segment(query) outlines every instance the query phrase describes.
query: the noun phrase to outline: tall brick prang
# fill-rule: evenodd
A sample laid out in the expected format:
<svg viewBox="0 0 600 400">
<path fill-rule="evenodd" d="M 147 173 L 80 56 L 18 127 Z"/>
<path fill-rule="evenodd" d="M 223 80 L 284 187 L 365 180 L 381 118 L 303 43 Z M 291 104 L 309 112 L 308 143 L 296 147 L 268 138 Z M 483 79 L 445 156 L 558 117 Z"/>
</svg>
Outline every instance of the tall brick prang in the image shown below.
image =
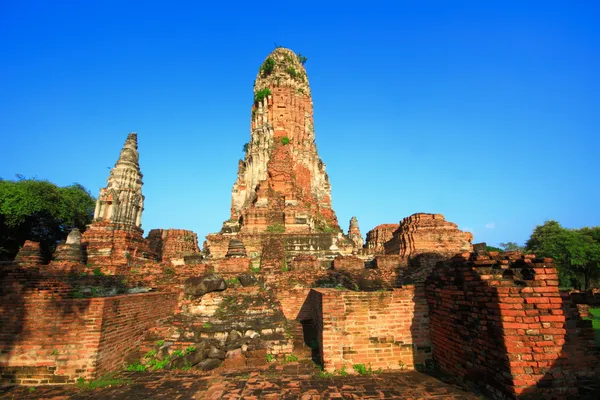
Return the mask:
<svg viewBox="0 0 600 400">
<path fill-rule="evenodd" d="M 308 232 L 328 230 L 340 231 L 336 216 L 331 206 L 331 188 L 324 164 L 318 156 L 313 123 L 312 99 L 305 69 L 294 52 L 284 48 L 277 48 L 266 59 L 259 70 L 254 87 L 255 101 L 252 108 L 251 137 L 246 146 L 245 160 L 240 161 L 238 175 L 232 191 L 231 218 L 229 228 L 243 232 L 259 233 L 267 230 L 269 226 L 281 226 L 288 232 Z"/>
</svg>

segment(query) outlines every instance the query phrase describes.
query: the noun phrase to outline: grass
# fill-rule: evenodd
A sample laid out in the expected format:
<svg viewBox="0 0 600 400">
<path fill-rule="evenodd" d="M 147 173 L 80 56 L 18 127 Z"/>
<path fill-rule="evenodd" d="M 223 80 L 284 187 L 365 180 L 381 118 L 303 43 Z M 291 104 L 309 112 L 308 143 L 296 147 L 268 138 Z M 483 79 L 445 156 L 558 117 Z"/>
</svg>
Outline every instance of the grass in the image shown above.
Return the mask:
<svg viewBox="0 0 600 400">
<path fill-rule="evenodd" d="M 134 363 L 136 364 L 131 364 L 126 367 L 126 370 L 129 371 L 143 372 L 146 371 L 146 366 L 139 363 Z"/>
<path fill-rule="evenodd" d="M 590 317 L 586 318 L 592 321 L 592 325 L 594 330 L 596 342 L 597 346 L 600 347 L 600 308 L 590 308 L 589 311 Z"/>
<path fill-rule="evenodd" d="M 234 278 L 226 279 L 225 278 L 225 282 L 226 282 L 228 286 L 238 286 L 240 283 L 238 278 L 236 277 L 232 277 Z"/>
<path fill-rule="evenodd" d="M 285 227 L 284 225 L 275 223 L 276 224 L 269 225 L 266 230 L 270 233 L 284 233 L 285 231 Z"/>
<path fill-rule="evenodd" d="M 77 380 L 76 385 L 79 389 L 87 390 L 91 390 L 100 388 L 123 385 L 131 383 L 131 379 L 121 378 L 114 378 L 111 374 L 96 380 L 87 381 L 81 377 Z"/>
</svg>

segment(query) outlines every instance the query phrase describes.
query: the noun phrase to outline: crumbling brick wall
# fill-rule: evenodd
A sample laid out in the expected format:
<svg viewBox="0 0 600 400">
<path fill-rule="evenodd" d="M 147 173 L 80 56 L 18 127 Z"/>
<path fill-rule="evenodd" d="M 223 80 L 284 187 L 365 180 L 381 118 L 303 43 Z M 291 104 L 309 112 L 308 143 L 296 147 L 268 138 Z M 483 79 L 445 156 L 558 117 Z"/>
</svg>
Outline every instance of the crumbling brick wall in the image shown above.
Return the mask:
<svg viewBox="0 0 600 400">
<path fill-rule="evenodd" d="M 175 258 L 182 258 L 188 255 L 198 254 L 200 251 L 198 244 L 197 234 L 192 231 L 179 229 L 154 229 L 149 232 L 147 239 L 150 251 L 154 253 L 163 261 L 168 261 Z"/>
<path fill-rule="evenodd" d="M 552 260 L 536 258 L 532 255 L 486 253 L 474 254 L 464 253 L 447 262 L 438 263 L 427 281 L 426 292 L 430 311 L 431 337 L 434 359 L 443 371 L 476 383 L 489 394 L 498 398 L 508 397 L 513 398 L 530 394 L 568 398 L 578 395 L 577 379 L 593 374 L 594 364 L 598 365 L 598 359 L 592 348 L 575 333 L 568 335 L 569 325 L 565 310 L 568 306 L 562 299 L 558 289 L 558 277 Z M 585 321 L 576 321 L 578 329 L 590 330 Z"/>
<path fill-rule="evenodd" d="M 7 384 L 44 384 L 71 383 L 80 377 L 87 379 L 97 378 L 106 373 L 121 368 L 126 355 L 141 339 L 146 330 L 171 315 L 176 305 L 176 293 L 151 293 L 98 298 L 72 298 L 73 288 L 64 282 L 28 271 L 15 269 L 8 272 L 4 270 L 0 287 L 0 367 L 1 382 Z"/>
<path fill-rule="evenodd" d="M 313 289 L 307 298 L 310 305 L 306 308 L 313 314 L 313 323 L 317 326 L 324 368 L 329 371 L 344 368 L 351 373 L 354 365 L 361 364 L 374 369 L 413 369 L 416 364 L 423 364 L 430 357 L 431 351 L 428 329 L 428 309 L 422 286 L 408 286 L 389 291 L 373 292 L 357 292 L 333 289 Z"/>
</svg>

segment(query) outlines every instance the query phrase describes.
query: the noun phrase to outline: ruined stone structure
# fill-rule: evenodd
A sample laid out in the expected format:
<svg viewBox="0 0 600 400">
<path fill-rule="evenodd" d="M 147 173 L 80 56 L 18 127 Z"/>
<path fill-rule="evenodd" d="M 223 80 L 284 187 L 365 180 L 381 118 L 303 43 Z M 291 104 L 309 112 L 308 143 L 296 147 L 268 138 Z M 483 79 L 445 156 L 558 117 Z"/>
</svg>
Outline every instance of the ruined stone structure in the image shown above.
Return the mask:
<svg viewBox="0 0 600 400">
<path fill-rule="evenodd" d="M 126 271 L 131 266 L 132 262 L 139 262 L 145 260 L 151 260 L 155 257 L 150 251 L 147 243 L 142 236 L 141 222 L 144 197 L 142 193 L 142 176 L 139 166 L 139 157 L 137 147 L 137 133 L 129 133 L 115 166 L 111 171 L 105 188 L 101 189 L 96 205 L 93 222 L 83 235 L 82 242 L 86 248 L 88 263 L 92 266 L 101 268 L 103 272 L 112 274 Z"/>
<path fill-rule="evenodd" d="M 65 264 L 63 263 L 82 264 L 84 261 L 84 256 L 81 241 L 82 235 L 78 228 L 74 228 L 68 235 L 65 243 L 58 245 L 53 255 L 53 264 Z"/>
<path fill-rule="evenodd" d="M 417 213 L 405 218 L 401 221 L 398 229 L 393 234 L 393 238 L 384 244 L 385 254 L 398 254 L 402 256 L 409 257 L 422 253 L 438 253 L 450 256 L 465 251 L 472 251 L 472 241 L 473 237 L 471 233 L 458 230 L 457 225 L 446 221 L 442 214 Z"/>
<path fill-rule="evenodd" d="M 197 234 L 192 231 L 177 229 L 152 229 L 149 233 L 147 238 L 150 250 L 162 261 L 170 261 L 174 259 L 181 259 L 186 256 L 197 255 L 200 251 L 198 244 Z"/>
<path fill-rule="evenodd" d="M 42 264 L 43 259 L 40 247 L 40 243 L 38 242 L 27 240 L 20 249 L 15 259 L 15 263 L 20 266 L 26 267 L 30 266 L 34 266 Z"/>
<path fill-rule="evenodd" d="M 598 303 L 597 293 L 575 295 L 559 291 L 557 273 L 552 260 L 518 253 L 488 253 L 483 243 L 473 253 L 472 236 L 438 214 L 416 213 L 396 224 L 382 224 L 368 232 L 365 247 L 356 218 L 352 217 L 347 235 L 343 235 L 331 206 L 330 185 L 314 141 L 311 94 L 304 68 L 294 53 L 280 47 L 265 59 L 255 83 L 255 102 L 252 109 L 251 137 L 232 192 L 231 219 L 224 223 L 221 233 L 209 235 L 201 254 L 196 234 L 187 230 L 153 229 L 144 240 L 141 222 L 144 201 L 135 133 L 129 135 L 97 203 L 93 222 L 81 237 L 76 229 L 57 248 L 52 266 L 43 269 L 39 243 L 26 241 L 13 264 L 0 269 L 0 384 L 35 384 L 74 383 L 80 378 L 93 379 L 122 369 L 126 363 L 135 362 L 135 370 L 159 361 L 172 371 L 191 368 L 206 371 L 219 366 L 253 368 L 275 360 L 305 359 L 320 360 L 324 370 L 353 373 L 356 366 L 408 371 L 435 362 L 445 372 L 478 385 L 485 394 L 500 399 L 530 395 L 561 399 L 576 398 L 600 377 L 600 353 L 594 345 L 591 322 L 580 319 L 590 305 Z M 80 265 L 82 269 L 59 268 L 66 263 Z M 82 265 L 86 252 L 88 266 Z"/>
<path fill-rule="evenodd" d="M 249 251 L 262 255 L 264 234 L 286 234 L 286 250 L 293 252 L 313 252 L 334 256 L 340 253 L 351 252 L 352 244 L 343 236 L 331 204 L 331 188 L 324 164 L 319 157 L 316 148 L 311 94 L 305 69 L 294 52 L 284 48 L 277 48 L 267 57 L 259 70 L 254 86 L 255 99 L 252 109 L 250 140 L 245 146 L 246 153 L 244 160 L 239 162 L 237 179 L 233 187 L 230 219 L 224 223 L 220 234 L 208 235 L 207 240 L 211 255 L 218 258 L 225 255 L 229 239 L 222 235 L 237 235 Z"/>
<path fill-rule="evenodd" d="M 399 228 L 399 224 L 382 224 L 377 226 L 373 229 L 367 232 L 366 239 L 366 247 L 376 254 L 384 252 L 384 247 L 385 243 L 392 239 L 394 232 Z"/>
<path fill-rule="evenodd" d="M 558 286 L 558 275 L 552 260 L 513 252 L 505 254 L 479 252 L 460 254 L 445 263 L 438 263 L 427 280 L 426 295 L 430 311 L 430 334 L 434 358 L 442 370 L 479 385 L 481 389 L 496 398 L 512 398 L 528 395 L 538 398 L 577 398 L 579 382 L 597 378 L 600 371 L 599 348 L 595 347 L 592 337 L 591 321 L 584 321 L 577 315 L 569 315 L 568 309 L 577 309 L 567 296 L 561 297 Z"/>
<path fill-rule="evenodd" d="M 360 231 L 357 218 L 353 216 L 350 221 L 348 232 L 348 236 L 352 241 L 357 248 L 362 248 L 364 244 L 364 239 L 363 241 L 362 235 Z"/>
<path fill-rule="evenodd" d="M 137 145 L 137 133 L 129 133 L 115 166 L 111 171 L 105 188 L 101 189 L 96 205 L 94 216 L 94 222 L 110 222 L 121 229 L 126 230 L 141 228 L 141 222 L 144 198 L 142 194 L 142 176 L 139 166 L 139 157 Z"/>
<path fill-rule="evenodd" d="M 244 232 L 266 232 L 269 227 L 280 226 L 288 232 L 310 232 L 328 229 L 339 231 L 337 219 L 331 205 L 331 188 L 324 164 L 319 157 L 316 148 L 311 94 L 306 71 L 294 52 L 288 49 L 278 48 L 268 56 L 259 71 L 254 86 L 255 102 L 252 108 L 251 136 L 246 148 L 245 160 L 239 163 L 238 176 L 232 191 L 231 222 L 228 226 Z"/>
</svg>

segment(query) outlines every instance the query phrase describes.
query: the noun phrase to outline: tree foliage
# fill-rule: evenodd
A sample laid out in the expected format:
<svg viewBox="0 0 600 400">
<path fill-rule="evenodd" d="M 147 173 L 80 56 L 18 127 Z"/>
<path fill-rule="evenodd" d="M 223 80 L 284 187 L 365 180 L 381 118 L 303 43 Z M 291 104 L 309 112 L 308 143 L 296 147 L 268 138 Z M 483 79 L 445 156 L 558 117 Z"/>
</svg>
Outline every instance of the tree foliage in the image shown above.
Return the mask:
<svg viewBox="0 0 600 400">
<path fill-rule="evenodd" d="M 600 276 L 600 227 L 594 227 L 578 229 L 568 229 L 563 227 L 556 221 L 546 221 L 543 225 L 537 226 L 526 244 L 526 250 L 540 256 L 553 258 L 557 266 L 561 285 L 586 290 L 591 287 Z"/>
<path fill-rule="evenodd" d="M 518 243 L 512 242 L 508 242 L 504 243 L 500 243 L 499 245 L 505 252 L 512 251 L 518 251 L 522 252 L 525 251 L 525 247 L 517 244 Z"/>
<path fill-rule="evenodd" d="M 49 181 L 32 179 L 23 179 L 18 181 L 0 180 L 0 259 L 12 259 L 25 240 L 32 240 L 41 242 L 43 249 L 49 253 L 59 241 L 65 239 L 71 229 L 76 227 L 83 231 L 92 220 L 95 203 L 95 199 L 90 195 L 89 191 L 79 184 L 75 184 L 64 187 L 59 187 Z"/>
</svg>

